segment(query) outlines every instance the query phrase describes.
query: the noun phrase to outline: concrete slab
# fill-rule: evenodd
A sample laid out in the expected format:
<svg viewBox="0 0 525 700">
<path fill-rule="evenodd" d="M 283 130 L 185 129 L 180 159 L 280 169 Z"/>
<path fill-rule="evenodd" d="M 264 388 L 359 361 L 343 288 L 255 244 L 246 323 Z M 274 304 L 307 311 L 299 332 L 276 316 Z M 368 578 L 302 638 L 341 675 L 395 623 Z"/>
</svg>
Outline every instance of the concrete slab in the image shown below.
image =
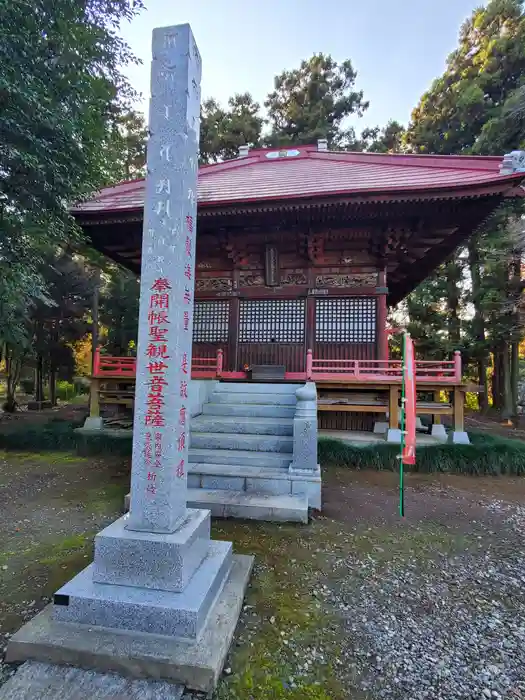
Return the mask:
<svg viewBox="0 0 525 700">
<path fill-rule="evenodd" d="M 128 679 L 113 673 L 102 673 L 69 667 L 30 661 L 23 664 L 17 672 L 0 690 L 0 700 L 84 700 L 88 699 L 93 700 L 180 700 L 184 692 L 184 687 L 164 681 Z"/>
<path fill-rule="evenodd" d="M 198 639 L 209 612 L 228 577 L 232 561 L 232 546 L 230 542 L 210 541 L 208 554 L 193 576 L 189 585 L 181 592 L 177 592 L 124 585 L 97 583 L 93 581 L 93 563 L 62 587 L 54 596 L 53 617 L 58 621 L 165 635 L 187 639 Z"/>
<path fill-rule="evenodd" d="M 171 637 L 60 622 L 53 619 L 51 605 L 29 622 L 10 639 L 5 660 L 10 663 L 31 660 L 63 665 L 68 665 L 105 672 L 112 671 L 128 677 L 168 680 L 182 684 L 192 689 L 208 692 L 214 688 L 221 672 L 232 640 L 253 565 L 254 557 L 234 554 L 232 568 L 222 591 L 208 617 L 200 639 L 193 642 L 185 642 Z"/>
<path fill-rule="evenodd" d="M 385 436 L 380 434 L 375 434 L 370 431 L 362 431 L 324 430 L 319 430 L 319 437 L 323 438 L 327 437 L 339 440 L 356 447 L 366 447 L 372 445 L 384 444 L 385 440 Z M 422 447 L 440 444 L 441 441 L 429 435 L 418 433 L 416 439 L 417 446 Z"/>
</svg>

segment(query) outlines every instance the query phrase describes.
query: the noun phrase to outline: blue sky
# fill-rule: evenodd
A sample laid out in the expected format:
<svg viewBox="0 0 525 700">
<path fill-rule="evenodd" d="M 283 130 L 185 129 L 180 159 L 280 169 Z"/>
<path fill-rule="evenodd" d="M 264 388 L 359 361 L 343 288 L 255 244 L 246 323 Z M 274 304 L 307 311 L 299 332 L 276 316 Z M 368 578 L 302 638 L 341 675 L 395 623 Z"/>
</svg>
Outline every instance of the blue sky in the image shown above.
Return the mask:
<svg viewBox="0 0 525 700">
<path fill-rule="evenodd" d="M 358 73 L 357 87 L 363 90 L 371 105 L 364 117 L 352 121 L 358 131 L 367 126 L 384 125 L 391 117 L 405 124 L 420 96 L 443 70 L 447 56 L 456 46 L 460 24 L 482 2 L 473 0 L 264 0 L 260 2 L 233 0 L 145 0 L 148 9 L 121 31 L 136 55 L 143 60 L 143 65 L 129 68 L 127 73 L 133 85 L 145 97 L 140 106 L 144 112 L 149 89 L 149 71 L 151 32 L 154 27 L 190 22 L 203 59 L 202 98 L 213 96 L 224 104 L 233 93 L 248 91 L 261 103 L 272 88 L 274 75 L 285 69 L 293 68 L 315 52 L 331 53 L 338 62 L 349 57 Z"/>
</svg>

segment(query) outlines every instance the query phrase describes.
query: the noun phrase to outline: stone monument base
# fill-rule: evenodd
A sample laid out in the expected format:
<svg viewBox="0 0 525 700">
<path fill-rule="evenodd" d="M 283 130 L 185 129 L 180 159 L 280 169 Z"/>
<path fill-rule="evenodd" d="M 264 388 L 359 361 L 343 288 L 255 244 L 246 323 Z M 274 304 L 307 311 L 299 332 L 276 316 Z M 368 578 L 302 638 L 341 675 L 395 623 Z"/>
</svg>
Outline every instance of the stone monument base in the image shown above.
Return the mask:
<svg viewBox="0 0 525 700">
<path fill-rule="evenodd" d="M 192 640 L 163 635 L 54 620 L 53 611 L 57 606 L 50 605 L 18 631 L 11 639 L 7 649 L 6 662 L 18 662 L 33 660 L 62 665 L 69 665 L 106 672 L 113 671 L 129 677 L 162 679 L 183 684 L 191 689 L 209 692 L 216 686 L 232 640 L 253 565 L 253 556 L 232 555 L 232 565 L 221 591 L 213 604 L 197 638 Z M 103 584 L 104 588 L 120 588 Z M 142 593 L 145 589 L 135 589 Z"/>
</svg>

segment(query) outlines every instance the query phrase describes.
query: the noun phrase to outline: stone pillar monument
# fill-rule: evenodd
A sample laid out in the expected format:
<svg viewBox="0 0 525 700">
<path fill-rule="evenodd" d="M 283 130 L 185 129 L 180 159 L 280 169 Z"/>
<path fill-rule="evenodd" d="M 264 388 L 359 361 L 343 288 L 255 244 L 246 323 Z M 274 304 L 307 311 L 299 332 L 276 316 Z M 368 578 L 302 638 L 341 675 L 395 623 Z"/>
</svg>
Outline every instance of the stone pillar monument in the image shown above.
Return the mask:
<svg viewBox="0 0 525 700">
<path fill-rule="evenodd" d="M 39 616 L 14 637 L 9 658 L 50 660 L 42 651 L 50 639 L 64 651 L 63 658 L 54 654 L 53 661 L 131 673 L 130 669 L 183 682 L 197 689 L 210 690 L 220 671 L 232 637 L 253 561 L 252 557 L 233 557 L 231 543 L 210 540 L 210 511 L 187 508 L 187 458 L 189 435 L 188 395 L 191 372 L 200 99 L 201 60 L 189 24 L 154 30 L 146 193 L 142 253 L 139 328 L 130 512 L 96 535 L 94 562 L 56 593 L 51 611 L 45 611 L 44 634 Z M 112 631 L 108 649 L 101 649 L 99 627 Z M 199 676 L 188 672 L 196 664 L 208 670 Z M 202 639 L 215 635 L 208 645 Z M 70 655 L 73 645 L 78 655 Z"/>
</svg>

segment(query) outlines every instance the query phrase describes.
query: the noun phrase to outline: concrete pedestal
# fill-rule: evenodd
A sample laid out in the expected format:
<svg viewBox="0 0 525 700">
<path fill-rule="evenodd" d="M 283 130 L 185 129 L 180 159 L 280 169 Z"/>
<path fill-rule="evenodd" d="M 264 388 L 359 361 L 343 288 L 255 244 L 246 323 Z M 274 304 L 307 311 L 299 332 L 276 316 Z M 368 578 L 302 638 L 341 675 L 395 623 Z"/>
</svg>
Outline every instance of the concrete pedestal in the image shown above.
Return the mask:
<svg viewBox="0 0 525 700">
<path fill-rule="evenodd" d="M 85 432 L 97 432 L 103 430 L 103 421 L 102 417 L 89 416 L 85 420 L 82 430 Z"/>
<path fill-rule="evenodd" d="M 402 433 L 400 429 L 389 428 L 386 437 L 386 442 L 394 444 L 400 444 L 401 442 Z"/>
<path fill-rule="evenodd" d="M 432 425 L 431 436 L 445 442 L 447 441 L 447 435 L 445 427 L 443 424 L 436 424 L 436 423 Z"/>
<path fill-rule="evenodd" d="M 10 639 L 5 660 L 10 663 L 32 660 L 62 665 L 76 666 L 103 672 L 112 671 L 132 678 L 151 678 L 179 683 L 189 688 L 205 692 L 213 691 L 221 672 L 232 640 L 253 565 L 253 556 L 233 555 L 231 568 L 224 584 L 215 602 L 211 607 L 198 639 L 188 640 L 162 635 L 64 622 L 54 619 L 53 606 L 49 606 L 29 622 Z"/>
<path fill-rule="evenodd" d="M 470 445 L 470 440 L 466 431 L 450 431 L 448 438 L 448 442 L 451 444 L 457 444 Z"/>
</svg>

